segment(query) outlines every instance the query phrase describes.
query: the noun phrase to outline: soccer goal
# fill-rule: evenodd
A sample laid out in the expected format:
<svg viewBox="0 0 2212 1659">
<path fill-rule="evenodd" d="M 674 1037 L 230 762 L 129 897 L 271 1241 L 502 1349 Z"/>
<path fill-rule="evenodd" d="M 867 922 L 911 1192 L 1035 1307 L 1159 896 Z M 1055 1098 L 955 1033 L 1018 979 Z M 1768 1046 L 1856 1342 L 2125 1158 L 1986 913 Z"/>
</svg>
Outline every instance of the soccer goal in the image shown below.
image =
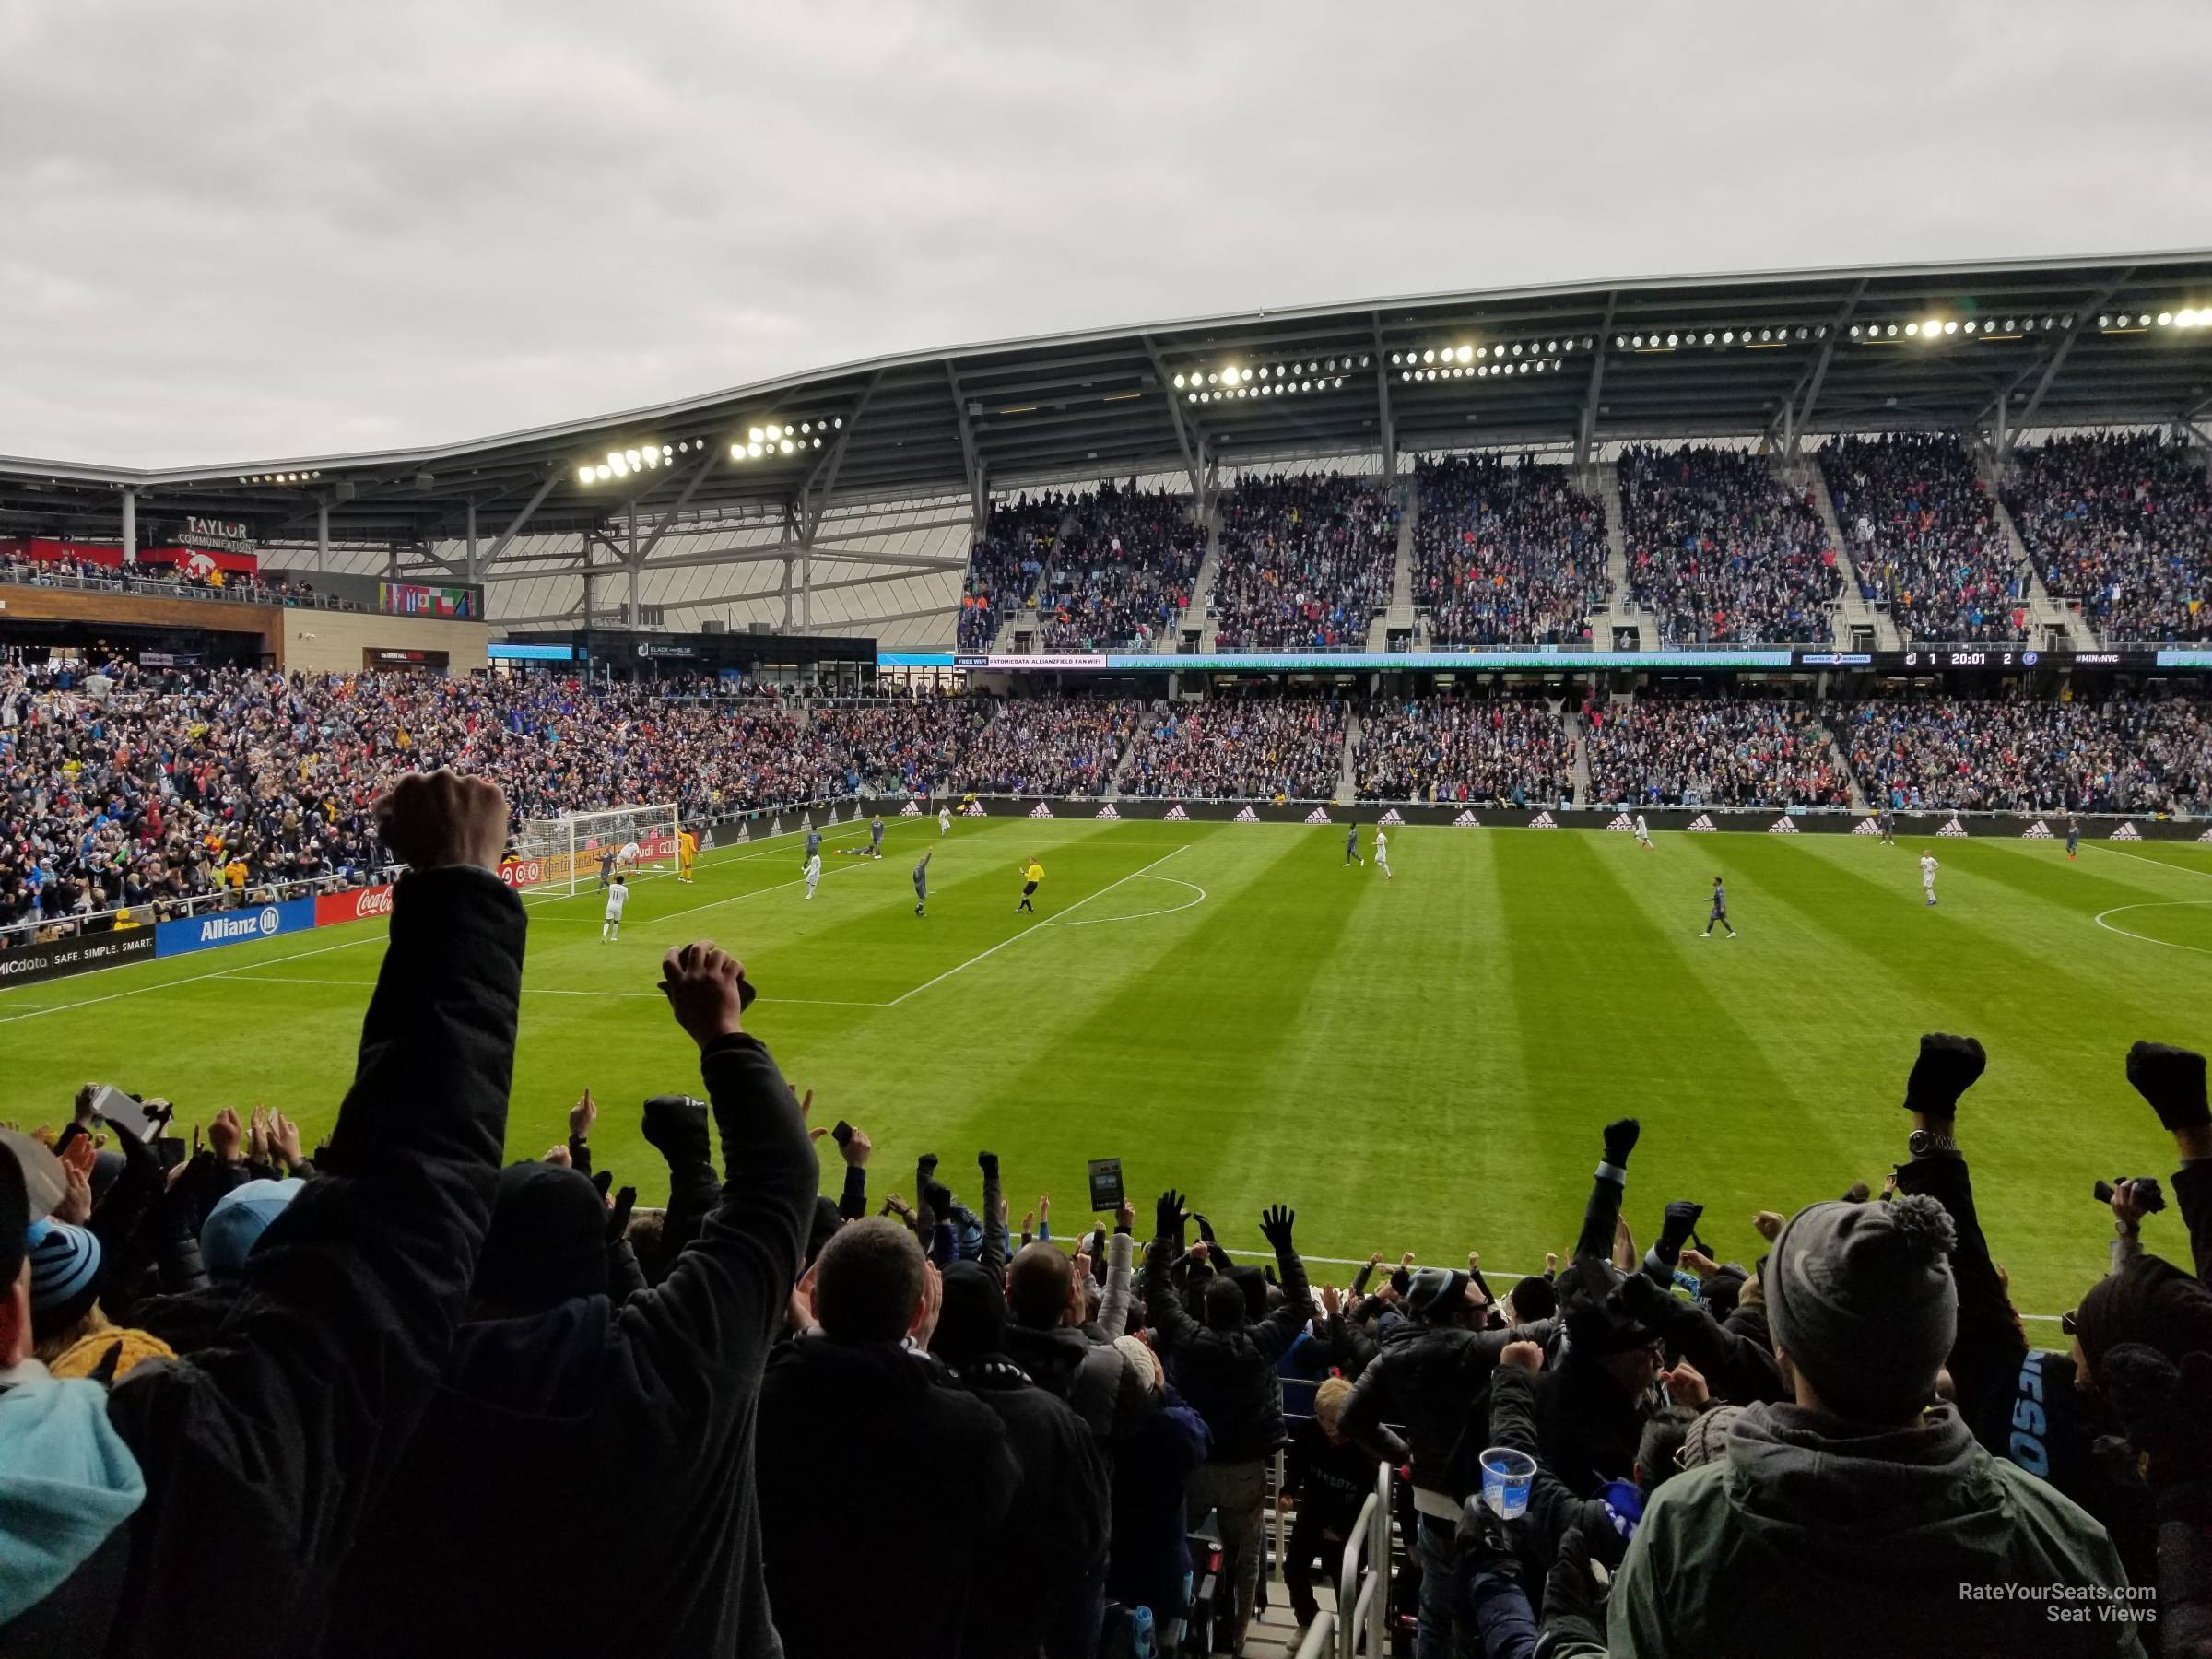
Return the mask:
<svg viewBox="0 0 2212 1659">
<path fill-rule="evenodd" d="M 596 886 L 606 859 L 612 854 L 618 861 L 613 866 L 633 876 L 675 873 L 677 855 L 678 813 L 673 802 L 524 821 L 516 841 L 516 856 L 507 862 L 503 874 L 513 888 L 576 893 L 580 887 Z M 635 845 L 635 864 L 619 862 L 623 849 Z"/>
</svg>

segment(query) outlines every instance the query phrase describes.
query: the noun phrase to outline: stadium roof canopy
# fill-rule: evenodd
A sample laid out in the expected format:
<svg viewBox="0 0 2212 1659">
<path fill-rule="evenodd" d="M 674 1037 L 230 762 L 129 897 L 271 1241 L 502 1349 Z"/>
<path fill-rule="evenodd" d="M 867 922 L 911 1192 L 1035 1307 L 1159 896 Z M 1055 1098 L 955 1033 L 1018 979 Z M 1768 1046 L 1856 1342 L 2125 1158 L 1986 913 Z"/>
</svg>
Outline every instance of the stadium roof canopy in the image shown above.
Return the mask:
<svg viewBox="0 0 2212 1659">
<path fill-rule="evenodd" d="M 1974 430 L 2001 451 L 2027 428 L 2199 421 L 2212 406 L 2212 252 L 1584 282 L 1292 308 L 919 351 L 816 371 L 679 401 L 470 441 L 365 454 L 286 457 L 150 471 L 0 457 L 0 534 L 114 538 L 127 490 L 138 512 L 241 522 L 262 545 L 420 547 L 481 534 L 488 563 L 517 535 L 604 532 L 635 510 L 651 524 L 712 515 L 782 519 L 803 543 L 830 506 L 964 497 L 979 514 L 992 492 L 1054 481 L 1230 466 L 1294 456 L 1509 446 L 1593 448 L 1625 440 L 1764 435 L 1793 450 L 1806 433 L 1900 427 Z"/>
</svg>

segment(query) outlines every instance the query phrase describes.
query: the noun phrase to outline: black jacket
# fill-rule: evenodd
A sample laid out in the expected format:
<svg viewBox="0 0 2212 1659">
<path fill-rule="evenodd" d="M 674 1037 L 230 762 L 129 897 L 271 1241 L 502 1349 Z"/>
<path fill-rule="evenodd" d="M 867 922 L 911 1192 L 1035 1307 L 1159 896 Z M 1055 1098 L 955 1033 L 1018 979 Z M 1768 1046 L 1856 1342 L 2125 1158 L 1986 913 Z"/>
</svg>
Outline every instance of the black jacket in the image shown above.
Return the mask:
<svg viewBox="0 0 2212 1659">
<path fill-rule="evenodd" d="M 727 1170 L 719 1205 L 657 1288 L 628 1298 L 582 1297 L 534 1317 L 471 1321 L 461 1329 L 439 1395 L 379 1505 L 336 1596 L 326 1653 L 382 1655 L 419 1649 L 428 1630 L 449 1651 L 472 1653 L 712 1654 L 772 1652 L 752 1475 L 755 1410 L 763 1369 L 798 1270 L 819 1173 L 798 1104 L 765 1047 L 743 1034 L 715 1041 L 700 1057 Z M 580 1595 L 574 1577 L 586 1535 L 593 1591 Z M 588 1532 L 562 1537 L 587 1516 Z"/>
<path fill-rule="evenodd" d="M 1285 1440 L 1281 1388 L 1275 1366 L 1313 1314 L 1307 1277 L 1295 1250 L 1278 1252 L 1278 1269 L 1285 1302 L 1264 1319 L 1228 1332 L 1213 1330 L 1193 1318 L 1169 1281 L 1174 1241 L 1161 1237 L 1149 1249 L 1146 1270 L 1146 1293 L 1153 1336 L 1176 1389 L 1205 1420 L 1212 1436 L 1211 1463 L 1248 1462 L 1269 1456 Z"/>
<path fill-rule="evenodd" d="M 1078 1326 L 1060 1326 L 1041 1330 L 1009 1324 L 1005 1336 L 1006 1354 L 1038 1387 L 1068 1404 L 1100 1443 L 1110 1446 L 1135 1433 L 1155 1406 L 1127 1357 L 1110 1343 L 1094 1341 Z"/>
<path fill-rule="evenodd" d="M 1495 1331 L 1474 1331 L 1456 1324 L 1408 1318 L 1384 1332 L 1378 1353 L 1361 1372 L 1341 1418 L 1340 1431 L 1381 1454 L 1379 1427 L 1388 1424 L 1403 1425 L 1416 1484 L 1457 1500 L 1466 1494 L 1453 1489 L 1453 1457 L 1470 1419 L 1482 1423 L 1490 1378 L 1504 1347 L 1516 1340 L 1547 1341 L 1554 1321 Z"/>
<path fill-rule="evenodd" d="M 982 1543 L 999 1536 L 1021 1475 L 1001 1420 L 931 1359 L 896 1345 L 841 1343 L 818 1333 L 782 1345 L 771 1359 L 762 1385 L 756 1466 L 771 1606 L 788 1659 L 852 1659 L 855 1655 L 897 1653 L 904 1659 L 952 1659 L 966 1653 L 1002 1573 Z"/>
<path fill-rule="evenodd" d="M 1571 1347 L 1555 1368 L 1548 1364 L 1535 1384 L 1535 1412 L 1542 1462 L 1575 1494 L 1590 1494 L 1606 1480 L 1630 1478 L 1648 1410 L 1645 1399 L 1627 1395 L 1597 1359 Z"/>
<path fill-rule="evenodd" d="M 1000 1418 L 1019 1470 L 1020 1482 L 997 1541 L 988 1548 L 992 1588 L 977 1601 L 968 1652 L 981 1659 L 1035 1659 L 1041 1649 L 1052 1659 L 1091 1659 L 1106 1567 L 1111 1494 L 1104 1454 L 1089 1429 L 1067 1404 L 1035 1385 L 1013 1361 L 995 1357 L 958 1370 L 959 1380 Z"/>
<path fill-rule="evenodd" d="M 524 912 L 513 893 L 485 870 L 452 866 L 406 876 L 395 889 L 389 944 L 363 1026 L 357 1068 L 322 1173 L 270 1226 L 248 1263 L 243 1292 L 209 1345 L 189 1360 L 142 1365 L 111 1392 L 107 1413 L 144 1472 L 147 1500 L 118 1537 L 128 1557 L 121 1589 L 100 1583 L 106 1550 L 29 1618 L 61 1617 L 81 1653 L 293 1656 L 314 1647 L 331 1580 L 356 1544 L 365 1512 L 430 1402 L 484 1239 L 504 1135 L 524 942 Z M 0 1651 L 18 1651 L 13 1631 L 0 1634 Z"/>
</svg>

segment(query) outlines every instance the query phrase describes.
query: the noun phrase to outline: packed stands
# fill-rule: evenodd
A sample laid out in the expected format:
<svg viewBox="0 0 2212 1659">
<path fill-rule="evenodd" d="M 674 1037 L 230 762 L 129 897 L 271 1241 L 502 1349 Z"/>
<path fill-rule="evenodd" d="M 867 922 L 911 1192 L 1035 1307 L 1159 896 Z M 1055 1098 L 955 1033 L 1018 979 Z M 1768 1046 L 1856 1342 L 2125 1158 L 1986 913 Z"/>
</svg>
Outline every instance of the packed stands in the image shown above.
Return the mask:
<svg viewBox="0 0 2212 1659">
<path fill-rule="evenodd" d="M 1220 649 L 1355 649 L 1364 646 L 1371 621 L 1389 602 L 1396 556 L 1397 508 L 1377 481 L 1355 477 L 1317 474 L 1246 477 L 1220 497 L 1220 560 L 1210 604 L 1218 620 L 1217 641 Z"/>
<path fill-rule="evenodd" d="M 2206 812 L 2212 809 L 2212 723 L 2198 701 L 2029 702 L 1930 698 L 1833 705 L 1823 711 L 1869 801 L 1904 807 L 2027 811 Z"/>
<path fill-rule="evenodd" d="M 1536 463 L 1525 454 L 1512 465 L 1501 455 L 1455 456 L 1420 463 L 1415 473 L 1419 506 L 1413 531 L 1412 600 L 1430 618 L 1431 642 L 1440 647 L 1586 641 L 1589 614 L 1606 604 L 1605 512 L 1598 501 L 1573 487 L 1568 468 Z"/>
<path fill-rule="evenodd" d="M 1677 644 L 1827 641 L 1832 635 L 1832 610 L 1842 582 L 1818 511 L 1785 485 L 1766 458 L 1746 451 L 1698 446 L 1671 451 L 1630 445 L 1619 455 L 1618 472 L 1630 593 L 1637 603 L 1657 613 L 1665 640 Z"/>
<path fill-rule="evenodd" d="M 1821 448 L 1819 461 L 1840 525 L 1848 538 L 1862 591 L 1869 601 L 1886 601 L 1907 643 L 2019 640 L 2026 637 L 2028 581 L 2025 569 L 2014 556 L 1966 446 L 1954 433 L 1893 433 L 1838 439 Z"/>
<path fill-rule="evenodd" d="M 182 559 L 156 563 L 151 556 L 124 566 L 115 548 L 99 549 L 106 559 L 95 559 L 69 544 L 0 540 L 0 582 L 126 593 L 225 598 L 254 604 L 338 610 L 359 610 L 355 603 L 316 591 L 311 581 L 241 570 L 226 570 L 210 559 L 202 562 Z"/>
<path fill-rule="evenodd" d="M 1340 775 L 1349 706 L 1343 699 L 1303 695 L 1256 694 L 1158 703 L 1141 718 L 1121 791 L 1127 795 L 1200 799 L 1327 799 L 1334 795 Z"/>
<path fill-rule="evenodd" d="M 1135 725 L 1142 705 L 1136 699 L 1048 695 L 1003 700 L 963 745 L 948 771 L 952 793 L 1002 795 L 1102 795 L 1110 786 L 1119 759 Z"/>
<path fill-rule="evenodd" d="M 2006 504 L 2047 589 L 2055 597 L 2081 600 L 2086 616 L 2107 643 L 2199 641 L 2212 636 L 2212 478 L 2206 475 L 2206 451 L 2152 432 L 2065 437 L 2016 450 L 2005 491 Z"/>
<path fill-rule="evenodd" d="M 971 653 L 990 650 L 1006 618 L 1030 602 L 1045 564 L 1049 561 L 1070 503 L 1067 497 L 1050 492 L 1035 500 L 1025 494 L 1014 502 L 994 505 L 984 533 L 972 546 L 961 597 L 957 637 L 959 650 Z"/>
<path fill-rule="evenodd" d="M 1363 718 L 1357 756 L 1358 793 L 1360 800 L 1422 803 L 1443 802 L 1556 806 L 1573 797 L 1572 752 L 1560 717 L 1544 702 L 1442 695 L 1375 702 Z"/>
<path fill-rule="evenodd" d="M 1812 709 L 1802 703 L 1772 699 L 1688 700 L 1641 696 L 1630 703 L 1584 710 L 1583 727 L 1592 804 L 1700 806 L 1845 806 L 1850 803 L 1850 780 L 1839 767 Z"/>
<path fill-rule="evenodd" d="M 1043 649 L 1049 652 L 1093 652 L 1147 647 L 1169 621 L 1179 619 L 1191 600 L 1193 586 L 1205 554 L 1206 527 L 1192 521 L 1190 498 L 1172 492 L 1107 485 L 1092 496 L 1077 498 L 1071 508 L 1074 524 L 1057 546 L 1038 598 Z"/>
</svg>

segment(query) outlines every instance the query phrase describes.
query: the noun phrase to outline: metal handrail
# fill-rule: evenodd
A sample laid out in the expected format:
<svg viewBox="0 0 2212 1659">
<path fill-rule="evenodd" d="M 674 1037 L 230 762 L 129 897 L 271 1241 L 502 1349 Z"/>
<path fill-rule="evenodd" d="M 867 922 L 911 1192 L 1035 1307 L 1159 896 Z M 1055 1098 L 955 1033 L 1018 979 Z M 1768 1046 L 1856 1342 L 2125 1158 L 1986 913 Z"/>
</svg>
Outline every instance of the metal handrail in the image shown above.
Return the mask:
<svg viewBox="0 0 2212 1659">
<path fill-rule="evenodd" d="M 241 584 L 218 588 L 179 581 L 126 577 L 89 577 L 77 572 L 10 563 L 0 563 L 0 582 L 20 586 L 71 589 L 86 592 L 113 592 L 157 597 L 176 597 L 213 602 L 359 613 L 361 606 L 330 594 L 288 594 L 260 584 L 250 576 Z"/>
<path fill-rule="evenodd" d="M 138 925 L 150 926 L 163 921 L 183 919 L 212 912 L 241 909 L 317 896 L 320 892 L 369 886 L 392 879 L 405 865 L 393 865 L 358 874 L 335 874 L 316 877 L 258 881 L 246 887 L 176 899 L 150 900 L 138 904 L 53 917 L 39 917 L 0 925 L 0 948 L 8 947 L 10 935 L 36 935 L 49 929 L 62 929 L 59 937 L 74 937 L 89 930 L 88 924 L 117 919 L 126 912 L 152 914 Z"/>
<path fill-rule="evenodd" d="M 1340 1615 L 1335 1647 L 1337 1659 L 1352 1659 L 1362 1624 L 1352 1613 L 1358 1604 L 1361 1558 L 1372 1543 L 1374 1513 L 1379 1502 L 1378 1494 L 1370 1494 L 1365 1500 L 1352 1532 L 1345 1540 L 1337 1588 L 1337 1608 Z"/>
<path fill-rule="evenodd" d="M 1335 1616 L 1329 1610 L 1322 1608 L 1309 1627 L 1297 1652 L 1296 1659 L 1324 1659 L 1324 1655 L 1331 1653 L 1335 1646 Z"/>
<path fill-rule="evenodd" d="M 1363 1635 L 1369 1659 L 1380 1659 L 1386 1641 L 1391 1569 L 1392 1471 L 1388 1464 L 1378 1464 L 1375 1488 L 1364 1500 L 1354 1528 L 1345 1543 L 1337 1589 L 1335 1659 L 1355 1659 Z"/>
</svg>

